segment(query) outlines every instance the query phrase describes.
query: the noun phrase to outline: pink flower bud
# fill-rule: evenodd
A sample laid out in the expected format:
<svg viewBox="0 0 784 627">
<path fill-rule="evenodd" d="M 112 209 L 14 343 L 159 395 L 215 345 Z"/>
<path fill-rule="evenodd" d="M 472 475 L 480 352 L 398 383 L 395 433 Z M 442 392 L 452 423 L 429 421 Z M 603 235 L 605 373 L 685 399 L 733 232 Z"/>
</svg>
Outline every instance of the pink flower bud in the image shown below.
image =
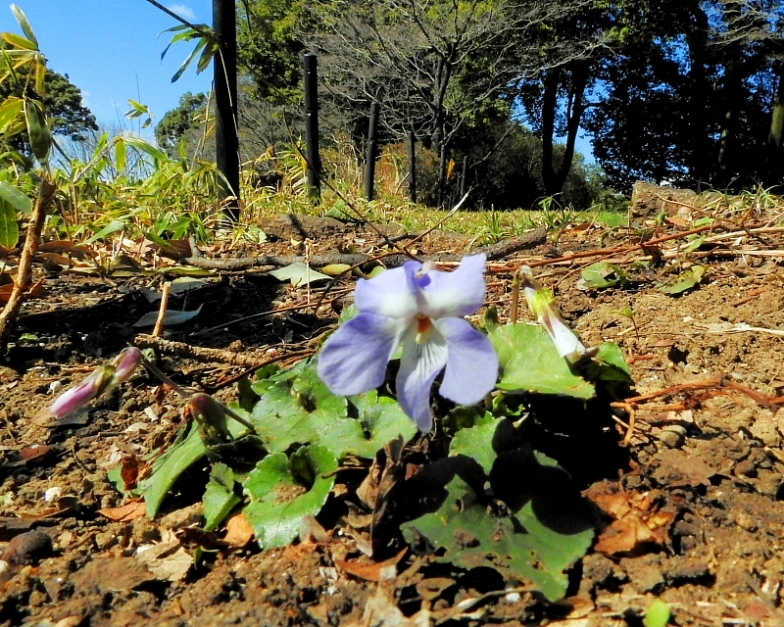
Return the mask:
<svg viewBox="0 0 784 627">
<path fill-rule="evenodd" d="M 129 347 L 121 351 L 119 355 L 114 358 L 110 363 L 114 368 L 114 373 L 111 380 L 110 386 L 115 386 L 127 380 L 133 373 L 142 359 L 142 353 L 137 347 Z"/>
<path fill-rule="evenodd" d="M 56 399 L 50 407 L 50 411 L 57 420 L 61 419 L 83 407 L 91 400 L 99 395 L 108 386 L 115 368 L 104 366 L 98 368 L 79 384 L 68 389 Z"/>
<path fill-rule="evenodd" d="M 141 351 L 133 346 L 125 349 L 107 364 L 101 366 L 95 369 L 87 378 L 77 385 L 67 390 L 56 399 L 50 407 L 50 412 L 59 420 L 85 406 L 93 399 L 128 379 L 142 360 Z"/>
</svg>

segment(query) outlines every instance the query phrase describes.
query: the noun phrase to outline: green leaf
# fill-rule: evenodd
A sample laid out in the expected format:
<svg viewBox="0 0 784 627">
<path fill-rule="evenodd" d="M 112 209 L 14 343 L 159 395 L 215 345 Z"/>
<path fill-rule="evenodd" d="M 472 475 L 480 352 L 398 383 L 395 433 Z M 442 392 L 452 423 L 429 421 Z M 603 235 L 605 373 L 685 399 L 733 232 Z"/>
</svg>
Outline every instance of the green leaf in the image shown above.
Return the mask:
<svg viewBox="0 0 784 627">
<path fill-rule="evenodd" d="M 117 171 L 121 173 L 125 170 L 127 163 L 127 145 L 123 140 L 119 140 L 115 142 L 115 164 Z"/>
<path fill-rule="evenodd" d="M 686 254 L 693 252 L 699 248 L 704 242 L 706 238 L 705 236 L 701 236 L 693 239 L 690 243 L 682 252 Z"/>
<path fill-rule="evenodd" d="M 123 220 L 112 220 L 109 224 L 101 229 L 91 237 L 86 240 L 86 243 L 91 243 L 99 240 L 113 233 L 121 230 L 125 228 L 127 223 Z"/>
<path fill-rule="evenodd" d="M 231 468 L 223 463 L 218 462 L 212 464 L 210 478 L 207 484 L 203 500 L 204 529 L 208 531 L 215 530 L 237 504 L 241 503 L 241 499 L 235 492 L 235 475 Z"/>
<path fill-rule="evenodd" d="M 604 212 L 600 212 L 596 217 L 596 221 L 609 227 L 614 228 L 628 226 L 629 218 L 627 213 L 606 211 Z"/>
<path fill-rule="evenodd" d="M 674 283 L 668 285 L 663 283 L 656 288 L 663 293 L 673 295 L 679 294 L 692 288 L 699 284 L 703 277 L 706 269 L 703 266 L 695 265 L 680 274 Z"/>
<path fill-rule="evenodd" d="M 671 612 L 669 605 L 660 599 L 656 599 L 649 607 L 643 620 L 643 625 L 646 627 L 666 627 L 669 623 Z"/>
<path fill-rule="evenodd" d="M 141 138 L 129 136 L 123 136 L 118 140 L 146 154 L 158 162 L 165 162 L 169 160 L 169 158 L 167 154 Z"/>
<path fill-rule="evenodd" d="M 26 215 L 30 213 L 32 209 L 32 203 L 31 199 L 15 186 L 3 180 L 0 184 L 0 198 L 18 212 Z"/>
<path fill-rule="evenodd" d="M 19 24 L 28 40 L 34 43 L 36 51 L 38 48 L 38 42 L 34 32 L 26 15 L 20 7 L 14 4 L 11 4 L 10 8 L 15 18 Z"/>
<path fill-rule="evenodd" d="M 187 69 L 200 51 L 207 45 L 208 41 L 206 38 L 201 38 L 197 43 L 193 50 L 181 65 L 173 76 L 171 80 L 172 83 L 177 81 Z"/>
<path fill-rule="evenodd" d="M 42 105 L 36 101 L 24 99 L 24 111 L 29 140 L 34 155 L 41 162 L 45 161 L 49 153 L 52 143 L 52 136 L 45 117 Z"/>
<path fill-rule="evenodd" d="M 0 200 L 0 246 L 10 249 L 15 248 L 19 240 L 19 227 L 16 212 L 13 207 L 3 200 Z"/>
<path fill-rule="evenodd" d="M 503 516 L 493 516 L 481 495 L 477 495 L 467 482 L 456 475 L 447 485 L 448 494 L 438 510 L 401 526 L 404 536 L 409 543 L 425 538 L 436 551 L 433 558 L 438 563 L 449 563 L 468 569 L 484 566 L 496 569 L 508 580 L 527 580 L 537 586 L 549 601 L 559 600 L 566 594 L 568 579 L 564 571 L 584 555 L 591 543 L 593 531 L 587 521 L 565 523 L 548 515 L 547 524 L 537 516 L 534 499 L 529 500 L 514 514 Z"/>
<path fill-rule="evenodd" d="M 281 281 L 289 280 L 293 286 L 306 285 L 318 281 L 327 280 L 331 280 L 331 277 L 310 268 L 307 264 L 300 262 L 296 262 L 292 264 L 269 272 L 267 273 Z"/>
<path fill-rule="evenodd" d="M 38 49 L 37 43 L 30 40 L 17 34 L 9 32 L 0 33 L 0 38 L 1 38 L 13 46 L 20 49 L 34 51 Z"/>
<path fill-rule="evenodd" d="M 209 45 L 205 46 L 200 57 L 197 65 L 196 72 L 198 74 L 206 70 L 214 58 L 219 49 L 219 47 L 213 44 L 210 39 Z"/>
<path fill-rule="evenodd" d="M 334 483 L 334 471 L 339 467 L 336 458 L 326 449 L 317 445 L 299 448 L 289 459 L 284 453 L 271 454 L 259 462 L 249 474 L 244 484 L 244 489 L 250 501 L 243 510 L 253 528 L 262 548 L 282 547 L 288 544 L 297 537 L 303 517 L 317 515 L 326 501 Z"/>
<path fill-rule="evenodd" d="M 269 452 L 284 452 L 294 444 L 315 444 L 324 447 L 339 459 L 349 454 L 370 458 L 388 442 L 401 434 L 407 441 L 416 433 L 416 427 L 394 400 L 378 396 L 375 390 L 350 399 L 355 410 L 350 417 L 347 399 L 332 394 L 318 377 L 314 361 L 303 362 L 291 370 L 275 374 L 264 380 L 254 382 L 251 387 L 260 397 L 249 417 Z"/>
<path fill-rule="evenodd" d="M 191 427 L 185 438 L 174 445 L 161 457 L 155 462 L 151 475 L 141 483 L 141 491 L 145 497 L 147 516 L 151 518 L 155 517 L 165 497 L 181 474 L 206 455 L 207 450 L 196 428 Z"/>
<path fill-rule="evenodd" d="M 589 265 L 581 271 L 581 276 L 585 286 L 590 288 L 599 289 L 618 286 L 629 281 L 619 266 L 605 261 Z"/>
<path fill-rule="evenodd" d="M 497 456 L 493 446 L 493 440 L 499 425 L 506 418 L 495 418 L 487 412 L 474 426 L 461 429 L 455 435 L 452 440 L 449 451 L 449 456 L 460 455 L 465 455 L 472 458 L 480 464 L 485 473 L 489 475 Z"/>
<path fill-rule="evenodd" d="M 594 358 L 594 360 L 607 365 L 618 371 L 617 380 L 622 380 L 632 383 L 632 375 L 631 370 L 626 360 L 622 350 L 617 344 L 611 342 L 607 342 L 600 345 Z"/>
<path fill-rule="evenodd" d="M 502 375 L 497 387 L 502 390 L 518 392 L 528 392 L 569 396 L 582 399 L 591 399 L 594 395 L 594 386 L 572 372 L 567 362 L 560 356 L 546 332 L 538 325 L 522 323 L 498 327 L 488 335 L 499 356 L 502 371 Z"/>
<path fill-rule="evenodd" d="M 24 101 L 16 97 L 8 97 L 0 106 L 0 133 L 9 136 L 13 135 L 21 131 L 24 127 L 24 123 L 22 120 L 22 115 L 24 107 Z"/>
<path fill-rule="evenodd" d="M 363 428 L 363 438 L 345 442 L 343 454 L 349 453 L 362 457 L 371 458 L 388 443 L 401 435 L 406 442 L 415 436 L 418 430 L 414 422 L 405 414 L 400 406 L 395 400 L 388 397 L 379 397 L 375 389 L 362 395 L 349 398 L 350 402 L 358 410 L 358 420 Z"/>
</svg>

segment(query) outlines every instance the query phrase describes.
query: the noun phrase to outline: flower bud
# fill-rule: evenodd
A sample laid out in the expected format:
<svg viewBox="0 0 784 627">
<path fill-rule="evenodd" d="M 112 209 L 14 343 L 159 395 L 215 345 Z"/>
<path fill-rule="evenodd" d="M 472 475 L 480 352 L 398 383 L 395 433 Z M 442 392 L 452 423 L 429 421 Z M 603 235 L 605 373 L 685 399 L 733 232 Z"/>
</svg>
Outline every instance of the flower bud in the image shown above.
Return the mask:
<svg viewBox="0 0 784 627">
<path fill-rule="evenodd" d="M 98 396 L 106 389 L 111 381 L 115 370 L 112 366 L 102 366 L 98 368 L 79 384 L 67 390 L 54 401 L 50 408 L 50 412 L 59 420 L 85 406 L 89 401 Z"/>
<path fill-rule="evenodd" d="M 115 386 L 127 380 L 133 373 L 142 360 L 142 354 L 139 348 L 133 347 L 128 347 L 119 353 L 110 363 L 114 368 L 114 373 L 111 380 L 110 386 Z"/>
<path fill-rule="evenodd" d="M 525 298 L 533 315 L 537 318 L 537 322 L 543 327 L 553 342 L 560 356 L 573 364 L 580 360 L 587 352 L 586 348 L 574 332 L 562 321 L 554 303 L 554 296 L 552 291 L 538 286 L 535 282 L 530 268 L 523 266 L 519 272 L 522 280 L 521 284 Z"/>
<path fill-rule="evenodd" d="M 77 385 L 67 390 L 56 399 L 50 407 L 50 412 L 59 420 L 82 408 L 93 399 L 128 379 L 142 360 L 141 351 L 133 346 L 125 349 L 107 364 L 98 367 L 84 380 Z"/>
</svg>

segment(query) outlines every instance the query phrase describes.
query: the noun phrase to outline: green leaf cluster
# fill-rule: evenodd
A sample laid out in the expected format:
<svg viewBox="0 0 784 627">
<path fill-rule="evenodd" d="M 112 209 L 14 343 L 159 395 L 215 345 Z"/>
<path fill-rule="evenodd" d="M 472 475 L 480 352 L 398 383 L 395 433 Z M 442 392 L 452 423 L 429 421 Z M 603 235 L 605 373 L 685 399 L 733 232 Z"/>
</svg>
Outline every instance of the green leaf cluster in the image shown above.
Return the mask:
<svg viewBox="0 0 784 627">
<path fill-rule="evenodd" d="M 509 446 L 513 427 L 507 419 L 486 417 L 476 425 L 460 431 L 452 442 L 449 461 L 455 461 L 447 483 L 443 487 L 446 493 L 438 508 L 401 526 L 408 543 L 419 546 L 424 542 L 434 553 L 434 560 L 468 569 L 487 567 L 496 569 L 509 581 L 519 581 L 534 585 L 550 600 L 558 600 L 565 595 L 568 584 L 566 570 L 585 554 L 593 538 L 593 529 L 586 509 L 568 486 L 568 476 L 553 460 L 526 447 L 514 448 Z M 460 460 L 475 459 L 482 468 L 477 472 L 466 472 Z"/>
</svg>

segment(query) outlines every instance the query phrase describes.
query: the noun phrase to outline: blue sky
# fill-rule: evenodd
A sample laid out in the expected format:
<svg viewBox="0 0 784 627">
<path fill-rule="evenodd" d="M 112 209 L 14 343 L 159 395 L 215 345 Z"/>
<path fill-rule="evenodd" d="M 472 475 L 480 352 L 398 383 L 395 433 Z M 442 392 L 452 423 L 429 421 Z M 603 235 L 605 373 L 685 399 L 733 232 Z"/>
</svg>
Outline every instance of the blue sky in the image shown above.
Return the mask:
<svg viewBox="0 0 784 627">
<path fill-rule="evenodd" d="M 212 67 L 197 76 L 194 63 L 176 83 L 170 82 L 172 77 L 193 48 L 193 43 L 178 43 L 171 47 L 162 61 L 160 56 L 173 34 L 162 32 L 180 23 L 145 0 L 14 0 L 28 17 L 51 69 L 69 76 L 71 82 L 81 89 L 85 105 L 92 111 L 101 126 L 108 130 L 130 129 L 138 131 L 150 140 L 153 136 L 152 129 L 143 130 L 122 115 L 129 110 L 128 99 L 136 100 L 150 107 L 157 122 L 168 111 L 177 106 L 181 95 L 187 92 L 206 92 L 211 88 Z M 165 6 L 192 23 L 212 24 L 212 0 L 158 0 Z M 11 1 L 0 5 L 0 31 L 22 32 L 10 10 Z M 581 136 L 577 141 L 577 148 L 592 162 L 590 143 Z"/>
<path fill-rule="evenodd" d="M 122 116 L 129 108 L 128 99 L 137 100 L 150 107 L 158 121 L 167 111 L 176 107 L 182 93 L 209 91 L 212 77 L 211 67 L 197 76 L 194 63 L 175 84 L 170 79 L 193 48 L 192 43 L 179 43 L 170 48 L 162 62 L 160 57 L 171 37 L 171 33 L 159 33 L 179 23 L 144 0 L 14 0 L 28 17 L 51 69 L 69 76 L 71 82 L 81 89 L 86 106 L 92 111 L 101 125 L 107 128 L 137 128 Z M 161 3 L 191 22 L 212 24 L 212 0 L 186 0 L 175 2 L 160 0 Z M 11 1 L 0 6 L 0 31 L 22 32 L 10 10 Z M 151 131 L 142 133 L 151 137 Z"/>
</svg>

